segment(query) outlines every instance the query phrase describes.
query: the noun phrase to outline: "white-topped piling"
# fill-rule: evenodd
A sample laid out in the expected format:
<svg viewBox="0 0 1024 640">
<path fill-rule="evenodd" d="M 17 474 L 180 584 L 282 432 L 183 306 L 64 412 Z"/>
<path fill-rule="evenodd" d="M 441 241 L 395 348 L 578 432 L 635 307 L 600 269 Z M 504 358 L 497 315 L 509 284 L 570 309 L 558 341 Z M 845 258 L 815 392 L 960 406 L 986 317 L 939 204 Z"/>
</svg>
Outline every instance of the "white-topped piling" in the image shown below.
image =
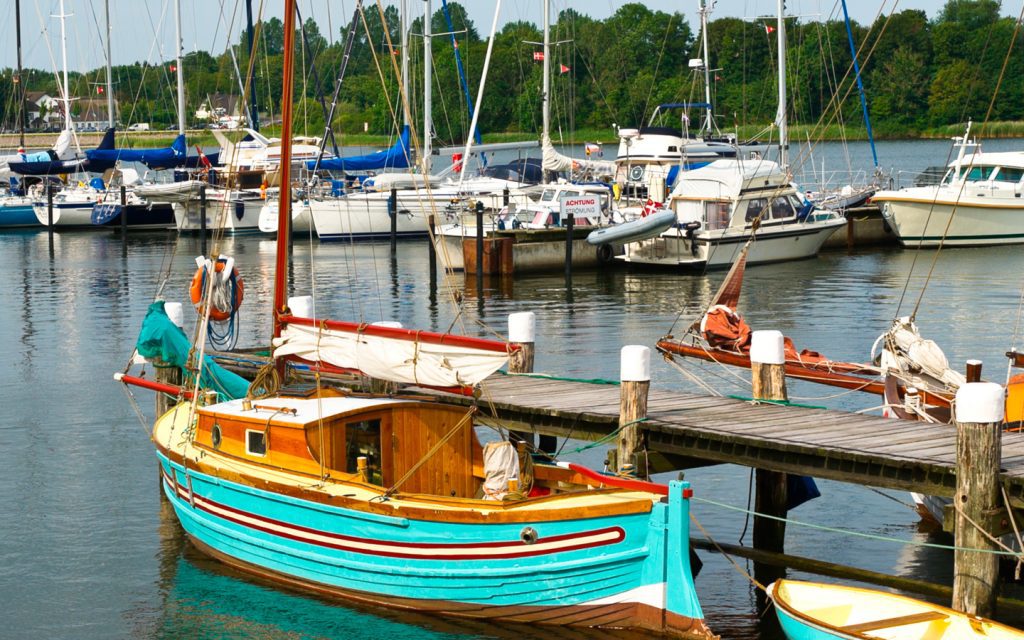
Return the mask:
<svg viewBox="0 0 1024 640">
<path fill-rule="evenodd" d="M 508 340 L 512 349 L 509 355 L 508 372 L 515 374 L 524 374 L 533 373 L 535 358 L 535 340 L 536 316 L 534 312 L 527 311 L 508 314 Z M 539 448 L 544 451 L 552 453 L 556 450 L 556 440 L 554 436 L 540 435 L 539 440 Z M 533 432 L 524 431 L 511 431 L 510 435 L 513 440 L 527 443 L 532 447 L 535 441 Z"/>
<path fill-rule="evenodd" d="M 649 347 L 638 345 L 627 345 L 622 348 L 620 354 L 620 409 L 618 442 L 616 456 L 617 468 L 621 473 L 630 463 L 638 475 L 647 477 L 646 447 L 644 442 L 643 431 L 638 421 L 647 417 L 650 376 L 651 351 Z"/>
<path fill-rule="evenodd" d="M 960 387 L 955 398 L 954 415 L 957 432 L 956 491 L 954 498 L 955 531 L 954 574 L 952 608 L 969 614 L 993 617 L 999 582 L 998 556 L 990 552 L 998 549 L 986 533 L 998 536 L 997 526 L 1002 515 L 999 487 L 1002 427 L 1005 410 L 1005 389 L 999 384 L 982 382 L 968 382 Z"/>
<path fill-rule="evenodd" d="M 750 354 L 753 395 L 754 400 L 785 402 L 788 398 L 785 376 L 785 338 L 779 330 L 761 330 L 752 332 Z M 755 513 L 784 519 L 788 512 L 788 479 L 786 473 L 758 468 L 755 472 Z M 780 553 L 784 553 L 785 521 L 755 515 L 752 532 L 754 548 Z M 785 568 L 754 562 L 755 578 L 764 585 L 786 576 Z"/>
</svg>

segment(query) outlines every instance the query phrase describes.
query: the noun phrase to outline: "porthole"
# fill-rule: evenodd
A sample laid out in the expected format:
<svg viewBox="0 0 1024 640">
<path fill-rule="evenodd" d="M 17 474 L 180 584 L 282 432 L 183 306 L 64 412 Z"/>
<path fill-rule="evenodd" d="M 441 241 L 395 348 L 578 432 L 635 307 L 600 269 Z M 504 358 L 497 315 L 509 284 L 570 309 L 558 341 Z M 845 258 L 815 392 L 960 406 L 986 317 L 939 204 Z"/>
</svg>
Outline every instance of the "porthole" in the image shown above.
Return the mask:
<svg viewBox="0 0 1024 640">
<path fill-rule="evenodd" d="M 211 431 L 211 439 L 212 445 L 215 449 L 219 449 L 222 441 L 222 433 L 221 428 L 219 424 L 214 424 Z"/>
</svg>

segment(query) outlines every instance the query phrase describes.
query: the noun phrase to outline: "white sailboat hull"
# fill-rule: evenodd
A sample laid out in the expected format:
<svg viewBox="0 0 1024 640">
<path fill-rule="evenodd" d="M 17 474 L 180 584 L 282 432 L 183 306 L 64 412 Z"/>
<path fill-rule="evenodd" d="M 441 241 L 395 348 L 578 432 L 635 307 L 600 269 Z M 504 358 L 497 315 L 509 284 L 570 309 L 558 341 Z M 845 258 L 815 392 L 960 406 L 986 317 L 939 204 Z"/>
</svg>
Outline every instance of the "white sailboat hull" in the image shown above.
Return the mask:
<svg viewBox="0 0 1024 640">
<path fill-rule="evenodd" d="M 312 218 L 308 202 L 292 202 L 292 219 L 291 228 L 293 234 L 308 234 L 313 227 Z M 261 209 L 258 224 L 260 231 L 273 234 L 277 234 L 279 219 L 278 213 L 279 207 L 279 200 L 268 201 Z"/>
<path fill-rule="evenodd" d="M 260 199 L 242 200 L 228 200 L 225 207 L 224 199 L 208 198 L 206 205 L 206 230 L 234 233 L 256 232 L 258 228 L 260 212 L 266 202 Z M 197 200 L 188 200 L 184 202 L 173 202 L 173 206 L 177 229 L 182 232 L 200 232 L 203 226 L 202 220 L 201 203 Z"/>
<path fill-rule="evenodd" d="M 1024 243 L 1024 200 L 1016 197 L 980 196 L 968 193 L 974 190 L 969 186 L 960 194 L 959 186 L 954 189 L 916 188 L 899 191 L 883 191 L 874 196 L 873 201 L 880 204 L 883 215 L 903 245 L 909 248 L 947 246 L 980 246 Z"/>
</svg>

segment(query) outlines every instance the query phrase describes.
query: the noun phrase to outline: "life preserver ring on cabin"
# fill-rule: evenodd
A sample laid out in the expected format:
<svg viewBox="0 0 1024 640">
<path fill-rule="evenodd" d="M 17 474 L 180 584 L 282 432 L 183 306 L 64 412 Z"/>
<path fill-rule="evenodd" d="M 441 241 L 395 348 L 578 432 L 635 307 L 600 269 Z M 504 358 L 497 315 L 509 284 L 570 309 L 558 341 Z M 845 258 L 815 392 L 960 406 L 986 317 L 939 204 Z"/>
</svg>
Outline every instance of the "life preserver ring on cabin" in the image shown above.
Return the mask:
<svg viewBox="0 0 1024 640">
<path fill-rule="evenodd" d="M 221 322 L 229 319 L 240 307 L 244 297 L 244 286 L 243 281 L 237 269 L 233 265 L 233 259 L 221 257 L 211 264 L 211 261 L 200 256 L 196 261 L 200 265 L 194 275 L 190 287 L 190 298 L 200 316 L 205 314 L 204 296 L 207 289 L 207 283 L 206 279 L 212 266 L 215 277 L 212 284 L 211 295 L 212 302 L 210 306 L 209 315 L 210 320 Z"/>
</svg>

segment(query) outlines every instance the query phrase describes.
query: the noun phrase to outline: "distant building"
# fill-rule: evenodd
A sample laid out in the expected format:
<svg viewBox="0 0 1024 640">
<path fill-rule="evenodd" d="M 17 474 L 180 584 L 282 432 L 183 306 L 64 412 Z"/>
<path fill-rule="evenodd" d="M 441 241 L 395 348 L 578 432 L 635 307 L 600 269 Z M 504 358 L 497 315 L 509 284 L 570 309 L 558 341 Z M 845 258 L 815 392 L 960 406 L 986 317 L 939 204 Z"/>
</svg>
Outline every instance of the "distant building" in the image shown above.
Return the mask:
<svg viewBox="0 0 1024 640">
<path fill-rule="evenodd" d="M 107 105 L 107 99 L 102 99 L 84 99 L 74 102 L 72 110 L 73 116 L 73 123 L 77 131 L 88 130 L 104 131 L 109 125 Z M 116 99 L 114 105 L 114 121 L 117 122 L 118 106 Z"/>
<path fill-rule="evenodd" d="M 29 128 L 44 128 L 63 125 L 63 110 L 60 100 L 44 92 L 35 91 L 26 93 L 25 112 Z"/>
</svg>

